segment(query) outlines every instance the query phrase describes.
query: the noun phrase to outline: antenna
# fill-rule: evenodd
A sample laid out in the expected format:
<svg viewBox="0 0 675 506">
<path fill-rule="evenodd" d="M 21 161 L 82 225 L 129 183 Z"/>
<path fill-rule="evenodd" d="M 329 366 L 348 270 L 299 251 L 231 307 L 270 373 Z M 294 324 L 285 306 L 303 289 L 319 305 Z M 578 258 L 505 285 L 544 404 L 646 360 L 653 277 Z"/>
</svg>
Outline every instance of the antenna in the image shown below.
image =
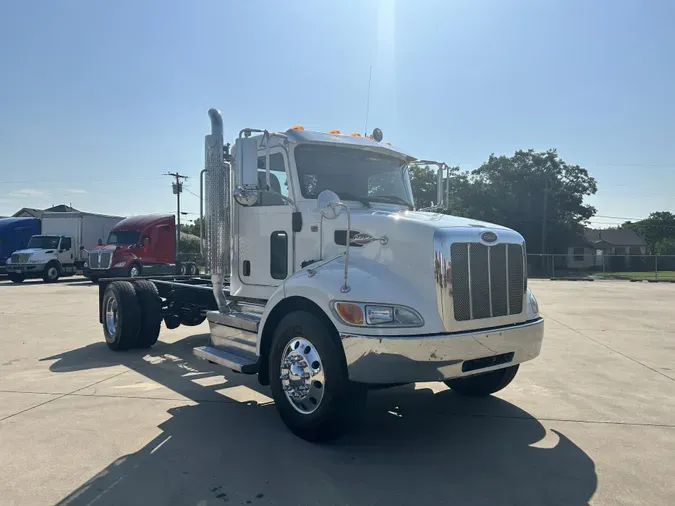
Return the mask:
<svg viewBox="0 0 675 506">
<path fill-rule="evenodd" d="M 365 127 L 364 136 L 368 136 L 368 118 L 369 112 L 370 94 L 371 88 L 372 70 L 372 66 L 371 64 L 369 71 L 368 91 L 367 98 L 367 102 L 365 120 Z"/>
</svg>

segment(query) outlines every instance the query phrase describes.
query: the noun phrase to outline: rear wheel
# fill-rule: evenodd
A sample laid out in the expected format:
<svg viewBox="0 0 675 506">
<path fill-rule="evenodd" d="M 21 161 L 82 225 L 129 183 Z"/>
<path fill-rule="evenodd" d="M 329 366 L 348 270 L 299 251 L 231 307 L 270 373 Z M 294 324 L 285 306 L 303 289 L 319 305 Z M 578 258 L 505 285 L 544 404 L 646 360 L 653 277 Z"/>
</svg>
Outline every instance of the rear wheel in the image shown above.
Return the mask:
<svg viewBox="0 0 675 506">
<path fill-rule="evenodd" d="M 519 364 L 513 366 L 486 373 L 444 381 L 444 383 L 460 396 L 479 397 L 487 396 L 500 390 L 509 385 L 514 378 L 518 370 Z"/>
<path fill-rule="evenodd" d="M 52 283 L 58 280 L 60 275 L 59 266 L 56 262 L 51 262 L 47 264 L 43 273 L 43 280 L 48 283 Z"/>
<path fill-rule="evenodd" d="M 16 283 L 21 283 L 25 280 L 25 276 L 21 274 L 13 273 L 9 273 L 8 276 L 11 282 Z"/>
<path fill-rule="evenodd" d="M 159 336 L 162 319 L 162 301 L 159 295 L 156 287 L 152 282 L 145 280 L 139 280 L 134 283 L 136 293 L 141 311 L 141 323 L 136 345 L 137 347 L 144 348 L 150 347 L 156 343 Z"/>
<path fill-rule="evenodd" d="M 197 275 L 199 274 L 199 270 L 198 266 L 194 263 L 191 262 L 190 265 L 189 274 L 192 275 Z"/>
<path fill-rule="evenodd" d="M 295 435 L 309 441 L 334 440 L 347 430 L 354 415 L 363 408 L 366 392 L 349 381 L 343 358 L 343 352 L 325 324 L 313 314 L 305 311 L 295 311 L 284 317 L 277 328 L 270 351 L 269 368 L 270 384 L 277 409 L 283 421 Z"/>
<path fill-rule="evenodd" d="M 180 275 L 186 275 L 187 273 L 187 267 L 186 263 L 182 263 L 182 262 L 177 265 L 177 273 Z"/>
<path fill-rule="evenodd" d="M 103 326 L 106 342 L 109 348 L 116 351 L 127 350 L 136 344 L 141 326 L 141 308 L 133 284 L 127 281 L 116 281 L 108 284 L 103 297 L 102 306 L 104 319 Z"/>
</svg>

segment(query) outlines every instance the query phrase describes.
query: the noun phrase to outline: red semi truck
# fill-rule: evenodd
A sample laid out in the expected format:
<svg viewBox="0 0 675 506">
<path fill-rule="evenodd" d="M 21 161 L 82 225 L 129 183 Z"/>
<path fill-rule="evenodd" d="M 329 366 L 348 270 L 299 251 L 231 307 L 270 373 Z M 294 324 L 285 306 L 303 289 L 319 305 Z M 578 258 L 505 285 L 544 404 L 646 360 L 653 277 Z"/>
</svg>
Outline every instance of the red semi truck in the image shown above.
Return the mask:
<svg viewBox="0 0 675 506">
<path fill-rule="evenodd" d="M 95 282 L 104 277 L 134 277 L 150 275 L 155 276 L 180 274 L 187 275 L 198 275 L 198 266 L 193 262 L 180 262 L 176 260 L 176 228 L 174 214 L 166 215 L 150 215 L 130 217 L 119 222 L 111 231 L 105 244 L 101 244 L 89 252 L 87 261 L 84 268 L 84 275 Z"/>
</svg>

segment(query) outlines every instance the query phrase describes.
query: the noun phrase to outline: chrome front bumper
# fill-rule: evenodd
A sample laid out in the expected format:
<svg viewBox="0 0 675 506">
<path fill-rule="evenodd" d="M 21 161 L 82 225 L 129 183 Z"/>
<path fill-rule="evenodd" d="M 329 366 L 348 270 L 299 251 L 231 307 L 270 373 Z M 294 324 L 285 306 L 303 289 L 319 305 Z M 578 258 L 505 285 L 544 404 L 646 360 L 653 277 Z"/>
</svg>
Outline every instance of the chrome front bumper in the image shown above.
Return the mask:
<svg viewBox="0 0 675 506">
<path fill-rule="evenodd" d="M 342 333 L 341 338 L 347 362 L 349 376 L 352 381 L 373 384 L 400 384 L 424 381 L 437 381 L 486 372 L 531 360 L 539 355 L 543 339 L 544 323 L 542 318 L 520 324 L 478 331 L 420 336 L 377 337 Z M 507 358 L 494 365 L 488 365 L 490 360 L 471 363 L 472 367 L 478 364 L 479 368 L 466 367 L 465 362 L 490 357 Z"/>
</svg>

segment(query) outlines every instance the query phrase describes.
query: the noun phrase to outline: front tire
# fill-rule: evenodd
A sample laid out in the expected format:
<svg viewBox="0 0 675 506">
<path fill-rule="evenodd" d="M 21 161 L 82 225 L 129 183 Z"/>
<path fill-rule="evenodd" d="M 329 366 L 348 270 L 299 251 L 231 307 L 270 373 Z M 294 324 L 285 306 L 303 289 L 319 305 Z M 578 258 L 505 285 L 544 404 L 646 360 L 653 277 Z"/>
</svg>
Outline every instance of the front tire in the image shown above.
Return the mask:
<svg viewBox="0 0 675 506">
<path fill-rule="evenodd" d="M 284 317 L 277 327 L 270 350 L 269 365 L 270 385 L 277 409 L 283 421 L 294 434 L 308 441 L 322 441 L 336 439 L 348 429 L 352 416 L 362 408 L 365 400 L 365 389 L 359 388 L 348 380 L 343 351 L 327 326 L 314 314 L 304 311 L 295 311 Z"/>
<path fill-rule="evenodd" d="M 130 266 L 129 271 L 129 277 L 137 277 L 141 276 L 142 270 L 141 271 L 141 266 L 135 263 Z"/>
<path fill-rule="evenodd" d="M 141 309 L 133 283 L 126 281 L 115 281 L 108 285 L 103 296 L 102 307 L 104 317 L 103 326 L 105 339 L 109 348 L 115 351 L 120 351 L 130 349 L 136 344 L 141 324 Z"/>
<path fill-rule="evenodd" d="M 486 373 L 444 381 L 444 383 L 460 396 L 475 397 L 482 397 L 490 395 L 508 386 L 515 377 L 520 364 Z"/>
<path fill-rule="evenodd" d="M 25 280 L 25 276 L 21 274 L 12 273 L 8 275 L 8 276 L 11 282 L 16 284 L 21 283 Z"/>
<path fill-rule="evenodd" d="M 49 283 L 53 283 L 57 281 L 60 277 L 59 266 L 56 262 L 52 262 L 46 265 L 43 275 L 44 282 Z"/>
</svg>

